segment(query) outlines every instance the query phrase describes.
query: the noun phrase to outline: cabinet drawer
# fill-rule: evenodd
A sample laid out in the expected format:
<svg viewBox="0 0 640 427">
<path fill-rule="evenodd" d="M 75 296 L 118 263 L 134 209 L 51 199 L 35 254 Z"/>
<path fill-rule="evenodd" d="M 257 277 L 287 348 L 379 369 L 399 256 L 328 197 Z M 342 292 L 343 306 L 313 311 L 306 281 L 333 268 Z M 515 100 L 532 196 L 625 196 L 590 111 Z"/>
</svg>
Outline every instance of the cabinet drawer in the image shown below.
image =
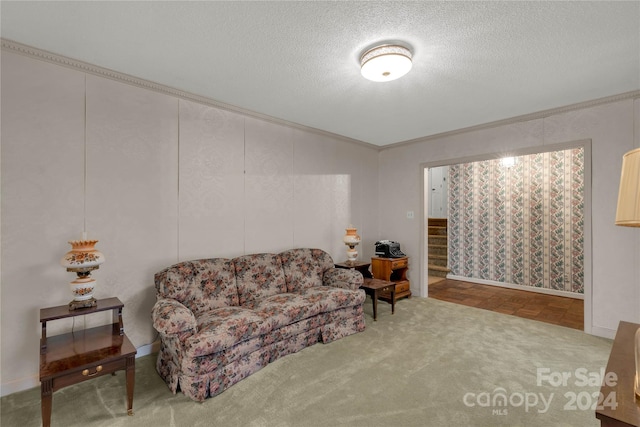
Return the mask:
<svg viewBox="0 0 640 427">
<path fill-rule="evenodd" d="M 408 265 L 408 260 L 406 259 L 402 259 L 400 260 L 396 260 L 391 262 L 391 269 L 393 270 L 401 268 L 406 268 Z"/>
<path fill-rule="evenodd" d="M 399 293 L 408 291 L 410 288 L 410 283 L 408 282 L 400 282 L 402 283 L 397 283 L 396 286 L 395 290 L 396 294 L 400 294 Z"/>
<path fill-rule="evenodd" d="M 62 372 L 54 377 L 54 390 L 81 382 L 93 378 L 118 371 L 126 369 L 126 361 L 124 357 L 104 363 L 96 363 L 85 369 L 65 372 Z"/>
<path fill-rule="evenodd" d="M 387 286 L 381 289 L 380 292 L 383 294 L 390 294 L 392 290 L 395 290 L 394 286 L 392 285 L 388 286 Z"/>
</svg>

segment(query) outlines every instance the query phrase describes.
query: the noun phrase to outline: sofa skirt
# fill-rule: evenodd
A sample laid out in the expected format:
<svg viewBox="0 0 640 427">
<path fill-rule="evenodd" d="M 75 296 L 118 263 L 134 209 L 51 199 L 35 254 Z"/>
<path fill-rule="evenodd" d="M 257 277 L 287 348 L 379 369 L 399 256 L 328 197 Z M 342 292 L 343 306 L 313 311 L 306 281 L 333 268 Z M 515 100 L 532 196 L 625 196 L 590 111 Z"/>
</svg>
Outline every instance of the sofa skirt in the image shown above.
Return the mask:
<svg viewBox="0 0 640 427">
<path fill-rule="evenodd" d="M 192 399 L 201 402 L 222 392 L 234 384 L 283 356 L 297 352 L 320 341 L 327 343 L 364 330 L 365 326 L 363 308 L 361 304 L 353 307 L 347 307 L 297 322 L 274 330 L 262 336 L 243 341 L 224 351 L 188 360 L 181 360 L 179 340 L 163 336 L 161 347 L 156 364 L 156 369 L 174 394 L 179 390 Z"/>
</svg>

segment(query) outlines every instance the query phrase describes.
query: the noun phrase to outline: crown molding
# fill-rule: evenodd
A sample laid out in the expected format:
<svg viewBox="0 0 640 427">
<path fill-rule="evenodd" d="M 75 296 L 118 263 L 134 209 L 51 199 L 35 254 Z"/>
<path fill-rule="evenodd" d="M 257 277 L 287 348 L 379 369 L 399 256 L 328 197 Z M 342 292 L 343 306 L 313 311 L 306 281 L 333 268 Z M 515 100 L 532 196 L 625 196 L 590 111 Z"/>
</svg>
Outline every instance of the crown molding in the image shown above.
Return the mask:
<svg viewBox="0 0 640 427">
<path fill-rule="evenodd" d="M 245 116 L 296 129 L 381 151 L 404 146 L 427 142 L 446 137 L 523 122 L 544 118 L 555 115 L 628 99 L 640 99 L 640 90 L 633 91 L 569 105 L 550 109 L 463 128 L 381 146 L 277 118 L 253 111 L 164 85 L 61 55 L 0 37 L 2 50 L 8 51 L 69 68 L 85 73 L 94 75 L 137 87 L 216 108 L 237 113 Z"/>
<path fill-rule="evenodd" d="M 4 38 L 0 38 L 2 50 L 7 51 L 69 68 L 81 72 L 113 80 L 122 83 L 178 98 L 191 101 L 211 107 L 233 112 L 249 117 L 339 140 L 378 150 L 379 146 L 359 140 L 281 119 L 225 103 L 206 97 L 119 72 L 37 48 Z"/>
<path fill-rule="evenodd" d="M 540 119 L 559 114 L 583 109 L 629 99 L 640 99 L 640 90 L 636 90 L 619 94 L 582 102 L 561 107 L 554 108 L 486 123 L 458 129 L 391 144 L 380 147 L 380 151 L 403 146 L 427 142 L 442 138 L 491 128 Z"/>
</svg>

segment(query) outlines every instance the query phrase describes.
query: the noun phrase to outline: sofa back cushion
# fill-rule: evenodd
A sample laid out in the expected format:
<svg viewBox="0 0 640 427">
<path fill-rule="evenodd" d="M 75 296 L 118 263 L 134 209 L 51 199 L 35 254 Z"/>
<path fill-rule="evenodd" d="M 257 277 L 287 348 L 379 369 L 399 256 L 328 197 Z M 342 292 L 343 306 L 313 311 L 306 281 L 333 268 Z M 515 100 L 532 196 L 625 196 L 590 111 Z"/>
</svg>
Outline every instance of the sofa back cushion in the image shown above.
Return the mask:
<svg viewBox="0 0 640 427">
<path fill-rule="evenodd" d="M 158 296 L 175 299 L 191 310 L 196 316 L 213 309 L 228 306 L 239 306 L 239 301 L 234 266 L 231 260 L 220 258 L 213 258 L 181 262 L 159 272 L 155 276 L 155 284 Z"/>
<path fill-rule="evenodd" d="M 285 275 L 287 288 L 288 292 L 298 292 L 311 287 L 323 285 L 323 275 L 326 270 L 334 268 L 334 264 L 330 255 L 326 252 L 320 249 L 299 248 L 286 251 L 281 253 L 282 262 Z"/>
<path fill-rule="evenodd" d="M 265 298 L 273 295 L 287 292 L 286 284 L 280 256 L 276 254 L 253 254 L 235 258 L 233 262 L 235 266 L 236 281 L 238 289 L 239 302 L 241 306 L 252 308 L 258 303 Z"/>
</svg>

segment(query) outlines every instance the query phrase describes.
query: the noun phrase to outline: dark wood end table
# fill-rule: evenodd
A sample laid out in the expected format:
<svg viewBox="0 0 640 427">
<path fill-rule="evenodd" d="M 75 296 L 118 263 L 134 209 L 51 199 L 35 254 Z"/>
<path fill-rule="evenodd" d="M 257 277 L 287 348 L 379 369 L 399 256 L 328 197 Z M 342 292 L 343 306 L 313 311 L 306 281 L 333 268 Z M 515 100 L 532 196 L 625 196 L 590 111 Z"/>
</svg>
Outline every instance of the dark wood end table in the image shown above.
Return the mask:
<svg viewBox="0 0 640 427">
<path fill-rule="evenodd" d="M 390 300 L 392 308 L 392 314 L 394 314 L 395 308 L 395 293 L 396 283 L 372 278 L 365 278 L 361 289 L 364 289 L 366 294 L 372 298 L 374 321 L 377 321 L 377 304 L 380 294 L 384 292 L 390 294 L 391 298 Z"/>
<path fill-rule="evenodd" d="M 336 268 L 353 269 L 357 270 L 362 274 L 364 278 L 372 278 L 372 274 L 369 270 L 371 263 L 367 262 L 359 261 L 352 261 L 354 262 L 347 261 L 342 262 L 333 264 Z"/>
<path fill-rule="evenodd" d="M 133 415 L 132 407 L 135 376 L 135 359 L 136 349 L 124 333 L 122 318 L 123 303 L 117 298 L 98 299 L 95 307 L 83 308 L 69 310 L 69 305 L 40 309 L 40 321 L 42 325 L 42 335 L 40 345 L 40 368 L 42 421 L 44 427 L 50 426 L 52 406 L 52 394 L 61 388 L 124 369 L 126 374 L 127 414 Z M 46 322 L 55 320 L 100 312 L 109 310 L 113 312 L 113 323 L 101 326 L 50 337 L 46 337 Z"/>
<path fill-rule="evenodd" d="M 640 426 L 640 402 L 636 397 L 634 391 L 635 365 L 635 352 L 634 347 L 636 330 L 640 328 L 639 324 L 621 321 L 618 328 L 609 358 L 600 392 L 597 409 L 594 416 L 600 420 L 602 427 Z M 606 381 L 606 376 L 610 373 L 615 373 L 616 381 Z"/>
</svg>

